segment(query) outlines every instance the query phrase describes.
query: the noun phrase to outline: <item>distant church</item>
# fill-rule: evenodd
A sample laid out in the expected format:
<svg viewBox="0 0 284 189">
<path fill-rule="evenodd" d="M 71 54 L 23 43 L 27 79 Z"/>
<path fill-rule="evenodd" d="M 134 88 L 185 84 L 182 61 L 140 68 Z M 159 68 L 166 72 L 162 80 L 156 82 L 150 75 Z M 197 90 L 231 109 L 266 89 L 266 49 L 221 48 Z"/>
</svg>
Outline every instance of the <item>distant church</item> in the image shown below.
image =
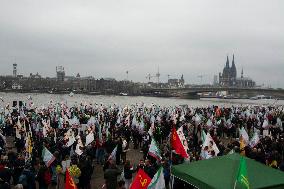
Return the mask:
<svg viewBox="0 0 284 189">
<path fill-rule="evenodd" d="M 237 71 L 235 63 L 234 55 L 233 54 L 232 66 L 230 67 L 229 63 L 229 59 L 227 55 L 227 58 L 226 63 L 224 68 L 223 69 L 223 73 L 219 73 L 219 84 L 220 86 L 229 87 L 243 87 L 250 88 L 255 87 L 255 82 L 251 79 L 243 76 L 243 70 L 242 68 L 241 77 L 239 78 L 237 78 Z"/>
</svg>

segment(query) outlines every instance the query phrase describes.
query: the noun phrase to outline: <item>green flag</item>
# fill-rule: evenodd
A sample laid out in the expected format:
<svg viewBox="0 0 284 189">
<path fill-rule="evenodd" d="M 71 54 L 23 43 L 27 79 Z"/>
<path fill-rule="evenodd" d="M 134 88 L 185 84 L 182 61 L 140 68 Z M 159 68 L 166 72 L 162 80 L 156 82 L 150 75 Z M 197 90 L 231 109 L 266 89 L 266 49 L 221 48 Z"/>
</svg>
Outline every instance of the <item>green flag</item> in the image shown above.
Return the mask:
<svg viewBox="0 0 284 189">
<path fill-rule="evenodd" d="M 203 129 L 201 135 L 202 143 L 204 143 L 206 139 L 206 134 L 204 130 Z"/>
<path fill-rule="evenodd" d="M 246 162 L 244 158 L 245 157 L 241 157 L 240 162 L 239 169 L 236 182 L 240 185 L 242 186 L 242 188 L 246 189 L 250 189 L 248 178 L 247 169 Z"/>
</svg>

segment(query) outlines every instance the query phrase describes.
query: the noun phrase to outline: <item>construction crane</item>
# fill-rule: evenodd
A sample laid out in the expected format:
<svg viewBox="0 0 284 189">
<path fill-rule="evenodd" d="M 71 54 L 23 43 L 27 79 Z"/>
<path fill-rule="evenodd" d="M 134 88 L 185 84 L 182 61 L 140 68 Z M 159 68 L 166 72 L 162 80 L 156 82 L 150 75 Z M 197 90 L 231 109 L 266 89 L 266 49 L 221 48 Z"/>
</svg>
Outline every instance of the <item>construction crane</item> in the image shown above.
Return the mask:
<svg viewBox="0 0 284 189">
<path fill-rule="evenodd" d="M 151 75 L 150 73 L 146 76 L 146 80 L 147 78 L 149 83 L 151 80 L 151 78 L 157 78 L 157 84 L 161 83 L 160 82 L 160 77 L 161 75 L 159 71 L 159 67 L 158 66 L 158 71 L 155 75 Z"/>
</svg>

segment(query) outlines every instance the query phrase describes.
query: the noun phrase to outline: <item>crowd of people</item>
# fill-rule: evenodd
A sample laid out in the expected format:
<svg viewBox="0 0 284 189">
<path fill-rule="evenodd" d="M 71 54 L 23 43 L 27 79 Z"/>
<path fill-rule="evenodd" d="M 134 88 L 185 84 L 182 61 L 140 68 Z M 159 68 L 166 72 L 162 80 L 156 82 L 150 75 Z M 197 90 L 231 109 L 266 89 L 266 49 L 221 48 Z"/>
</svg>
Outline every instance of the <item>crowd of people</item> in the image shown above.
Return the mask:
<svg viewBox="0 0 284 189">
<path fill-rule="evenodd" d="M 284 171 L 284 134 L 282 124 L 284 120 L 284 110 L 282 106 L 232 106 L 222 107 L 214 106 L 193 108 L 188 106 L 162 107 L 154 104 L 146 105 L 142 103 L 127 106 L 95 104 L 81 104 L 69 106 L 65 103 L 57 103 L 50 101 L 46 106 L 35 107 L 30 102 L 28 106 L 18 107 L 3 107 L 0 119 L 1 130 L 0 139 L 0 151 L 1 155 L 0 170 L 0 188 L 9 189 L 13 184 L 16 188 L 35 189 L 37 185 L 39 189 L 59 188 L 60 184 L 65 182 L 63 177 L 68 169 L 78 189 L 90 189 L 95 164 L 100 165 L 104 171 L 105 184 L 101 187 L 109 189 L 124 188 L 129 189 L 136 172 L 142 169 L 152 179 L 159 168 L 163 166 L 163 172 L 165 183 L 165 188 L 171 188 L 171 178 L 170 169 L 172 165 L 212 158 L 234 152 L 243 154 L 250 158 L 274 168 Z M 184 136 L 183 142 L 188 158 L 184 158 L 173 150 L 170 141 L 171 132 L 173 128 L 181 130 Z M 161 157 L 157 158 L 149 154 L 149 148 L 153 139 L 156 141 Z M 136 150 L 144 155 L 136 166 L 136 161 L 127 156 L 129 150 Z M 7 145 L 6 137 L 13 137 L 14 145 Z M 244 145 L 241 139 L 246 139 Z M 51 156 L 42 155 L 51 153 Z"/>
</svg>

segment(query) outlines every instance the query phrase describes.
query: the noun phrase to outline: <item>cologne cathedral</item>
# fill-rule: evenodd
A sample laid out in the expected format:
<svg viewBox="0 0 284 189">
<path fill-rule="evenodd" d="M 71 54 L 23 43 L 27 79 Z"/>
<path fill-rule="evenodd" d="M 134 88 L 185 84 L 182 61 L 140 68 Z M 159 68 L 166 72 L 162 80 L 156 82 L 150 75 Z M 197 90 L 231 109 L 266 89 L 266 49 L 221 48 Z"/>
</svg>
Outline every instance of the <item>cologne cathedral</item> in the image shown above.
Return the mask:
<svg viewBox="0 0 284 189">
<path fill-rule="evenodd" d="M 237 78 L 237 70 L 236 68 L 234 54 L 233 57 L 231 67 L 229 62 L 229 58 L 227 55 L 227 58 L 225 66 L 223 69 L 223 73 L 219 73 L 219 84 L 220 86 L 229 87 L 246 87 L 250 88 L 255 87 L 255 82 L 251 79 L 243 76 L 243 70 L 242 70 L 240 78 Z"/>
</svg>

